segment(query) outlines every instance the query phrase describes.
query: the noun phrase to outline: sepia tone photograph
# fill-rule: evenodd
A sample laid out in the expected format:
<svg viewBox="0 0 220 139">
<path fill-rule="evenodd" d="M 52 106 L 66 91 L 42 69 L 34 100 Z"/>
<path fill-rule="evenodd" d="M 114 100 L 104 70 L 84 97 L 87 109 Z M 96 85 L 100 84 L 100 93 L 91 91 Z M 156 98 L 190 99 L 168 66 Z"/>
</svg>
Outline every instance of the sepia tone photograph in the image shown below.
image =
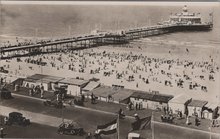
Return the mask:
<svg viewBox="0 0 220 139">
<path fill-rule="evenodd" d="M 214 139 L 220 139 L 220 43 L 220 2 L 181 2 L 113 1 L 86 1 L 0 1 L 0 138 L 47 138 L 80 139 Z"/>
</svg>

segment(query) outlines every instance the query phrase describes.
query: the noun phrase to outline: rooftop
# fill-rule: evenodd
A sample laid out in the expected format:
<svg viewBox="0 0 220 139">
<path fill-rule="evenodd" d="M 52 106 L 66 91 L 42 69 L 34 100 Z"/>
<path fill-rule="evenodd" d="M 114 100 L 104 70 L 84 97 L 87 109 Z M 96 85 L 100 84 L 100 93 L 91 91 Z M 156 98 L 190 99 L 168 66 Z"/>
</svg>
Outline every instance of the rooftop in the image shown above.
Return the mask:
<svg viewBox="0 0 220 139">
<path fill-rule="evenodd" d="M 181 94 L 179 95 L 178 95 L 173 98 L 169 101 L 169 103 L 173 103 L 184 104 L 189 100 L 192 98 L 185 94 Z"/>
<path fill-rule="evenodd" d="M 25 79 L 25 81 L 36 82 L 40 82 L 38 81 L 43 82 L 57 82 L 63 79 L 64 79 L 64 78 L 56 76 L 47 75 L 39 74 L 35 74 L 31 76 L 30 76 Z"/>
<path fill-rule="evenodd" d="M 118 93 L 113 94 L 112 97 L 113 97 L 115 101 L 121 102 L 126 99 L 128 98 L 133 94 L 134 90 L 127 89 L 121 88 L 122 89 L 118 89 L 117 92 Z"/>
<path fill-rule="evenodd" d="M 208 102 L 207 101 L 197 100 L 192 100 L 188 105 L 188 106 L 197 107 L 201 107 L 205 106 Z"/>
<path fill-rule="evenodd" d="M 218 105 L 216 103 L 212 103 L 208 102 L 206 105 L 206 107 L 212 109 L 213 111 L 216 107 L 217 108 Z"/>
<path fill-rule="evenodd" d="M 116 91 L 113 87 L 105 86 L 101 86 L 97 88 L 96 88 L 89 92 L 89 93 L 93 93 L 95 96 L 108 97 L 110 95 L 111 95 L 115 94 L 117 90 Z"/>
<path fill-rule="evenodd" d="M 134 92 L 131 96 L 131 97 L 143 99 L 149 100 L 153 101 L 160 102 L 168 103 L 169 100 L 173 98 L 173 97 L 172 95 L 158 94 L 151 93 L 149 92 L 138 91 Z"/>
<path fill-rule="evenodd" d="M 99 83 L 94 81 L 90 81 L 83 89 L 83 90 L 88 91 L 90 91 L 96 88 L 101 84 Z"/>
<path fill-rule="evenodd" d="M 38 80 L 42 79 L 47 76 L 49 75 L 36 74 L 33 75 L 26 78 L 28 79 L 37 80 Z"/>
<path fill-rule="evenodd" d="M 130 96 L 134 98 L 139 98 L 143 99 L 152 100 L 153 98 L 153 94 L 146 92 L 141 91 L 137 91 L 135 92 Z"/>
<path fill-rule="evenodd" d="M 79 79 L 73 78 L 65 78 L 65 79 L 58 81 L 61 83 L 73 85 L 81 86 L 88 83 L 89 81 Z"/>
</svg>

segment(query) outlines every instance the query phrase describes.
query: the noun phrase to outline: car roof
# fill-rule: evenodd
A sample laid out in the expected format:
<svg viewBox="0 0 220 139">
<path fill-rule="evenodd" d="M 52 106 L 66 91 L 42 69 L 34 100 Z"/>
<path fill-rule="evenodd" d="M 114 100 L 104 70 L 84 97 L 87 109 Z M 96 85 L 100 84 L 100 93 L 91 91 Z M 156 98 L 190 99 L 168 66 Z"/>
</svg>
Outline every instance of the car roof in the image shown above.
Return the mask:
<svg viewBox="0 0 220 139">
<path fill-rule="evenodd" d="M 73 122 L 69 121 L 71 122 L 64 122 L 59 125 L 59 126 L 66 125 L 72 125 L 76 127 L 80 127 L 79 126 L 76 122 L 71 121 Z"/>
<path fill-rule="evenodd" d="M 9 113 L 9 115 L 23 115 L 21 113 L 17 112 L 13 112 Z"/>
<path fill-rule="evenodd" d="M 6 91 L 10 92 L 7 88 L 3 87 L 0 89 L 1 92 Z"/>
</svg>

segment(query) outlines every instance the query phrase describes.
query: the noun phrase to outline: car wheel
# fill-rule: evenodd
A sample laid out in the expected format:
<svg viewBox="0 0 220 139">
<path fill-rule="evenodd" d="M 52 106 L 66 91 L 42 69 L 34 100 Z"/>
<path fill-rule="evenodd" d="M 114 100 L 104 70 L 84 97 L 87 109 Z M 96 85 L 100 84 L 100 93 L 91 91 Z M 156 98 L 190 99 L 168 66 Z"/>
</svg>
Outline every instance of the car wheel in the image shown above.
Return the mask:
<svg viewBox="0 0 220 139">
<path fill-rule="evenodd" d="M 80 130 L 79 133 L 80 136 L 83 136 L 84 135 L 84 131 Z"/>
<path fill-rule="evenodd" d="M 11 126 L 12 124 L 13 123 L 9 121 L 8 120 L 7 125 Z"/>
<path fill-rule="evenodd" d="M 71 130 L 71 134 L 74 135 L 76 134 L 75 130 Z"/>
<path fill-rule="evenodd" d="M 62 131 L 58 131 L 58 133 L 62 135 L 63 134 L 65 133 Z"/>
</svg>

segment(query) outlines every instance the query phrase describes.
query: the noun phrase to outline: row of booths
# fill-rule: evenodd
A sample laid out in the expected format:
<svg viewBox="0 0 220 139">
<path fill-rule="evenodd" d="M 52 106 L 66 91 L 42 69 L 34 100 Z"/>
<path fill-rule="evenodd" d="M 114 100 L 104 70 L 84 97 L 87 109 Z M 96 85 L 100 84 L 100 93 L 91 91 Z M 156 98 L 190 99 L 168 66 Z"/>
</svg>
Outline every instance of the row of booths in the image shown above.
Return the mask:
<svg viewBox="0 0 220 139">
<path fill-rule="evenodd" d="M 187 110 L 188 114 L 188 115 L 193 116 L 196 114 L 199 116 L 197 117 L 208 119 L 214 119 L 218 118 L 219 112 L 220 102 L 219 104 L 215 103 L 208 102 L 208 101 L 192 99 L 191 97 L 186 94 L 181 94 L 174 97 L 174 98 L 170 100 L 168 104 L 171 109 L 175 112 L 179 112 L 186 113 Z"/>
<path fill-rule="evenodd" d="M 35 86 L 39 85 L 43 86 L 45 91 L 55 91 L 56 86 L 66 86 L 67 95 L 76 96 L 83 94 L 87 97 L 91 97 L 91 94 L 95 95 L 99 100 L 104 101 L 111 101 L 115 103 L 127 103 L 130 101 L 134 104 L 138 103 L 142 103 L 143 108 L 148 108 L 152 109 L 161 108 L 168 105 L 169 100 L 173 98 L 174 97 L 170 95 L 160 94 L 157 92 L 146 92 L 128 89 L 126 89 L 122 86 L 115 85 L 109 86 L 105 86 L 100 84 L 97 79 L 86 80 L 74 78 L 64 78 L 55 76 L 38 74 L 34 74 L 34 75 L 28 77 L 24 79 L 23 84 L 24 87 L 32 88 Z"/>
<path fill-rule="evenodd" d="M 126 104 L 131 101 L 134 104 L 141 104 L 142 108 L 151 109 L 161 109 L 164 107 L 170 107 L 174 113 L 180 112 L 185 113 L 187 109 L 189 115 L 193 115 L 197 113 L 199 117 L 203 118 L 212 119 L 218 112 L 219 104 L 215 104 L 200 100 L 196 100 L 185 94 L 182 94 L 175 96 L 163 94 L 156 92 L 137 91 L 137 90 L 126 89 L 122 86 L 115 85 L 109 86 L 105 86 L 100 84 L 97 79 L 84 80 L 77 78 L 65 78 L 48 75 L 36 74 L 26 78 L 23 82 L 23 86 L 31 88 L 37 85 L 42 85 L 46 91 L 55 90 L 56 86 L 66 86 L 67 95 L 75 96 L 79 96 L 83 94 L 87 97 L 91 97 L 92 94 L 96 96 L 99 100 L 108 102 L 109 101 L 116 103 L 122 103 Z"/>
<path fill-rule="evenodd" d="M 78 96 L 84 92 L 90 91 L 95 88 L 101 85 L 97 82 L 93 80 L 91 80 L 89 81 L 77 78 L 64 78 L 55 76 L 39 74 L 35 74 L 33 75 L 28 77 L 23 80 L 22 86 L 25 87 L 29 88 L 33 88 L 36 86 L 43 86 L 44 90 L 47 91 L 55 91 L 56 87 L 65 86 L 68 95 L 77 96 Z"/>
</svg>

